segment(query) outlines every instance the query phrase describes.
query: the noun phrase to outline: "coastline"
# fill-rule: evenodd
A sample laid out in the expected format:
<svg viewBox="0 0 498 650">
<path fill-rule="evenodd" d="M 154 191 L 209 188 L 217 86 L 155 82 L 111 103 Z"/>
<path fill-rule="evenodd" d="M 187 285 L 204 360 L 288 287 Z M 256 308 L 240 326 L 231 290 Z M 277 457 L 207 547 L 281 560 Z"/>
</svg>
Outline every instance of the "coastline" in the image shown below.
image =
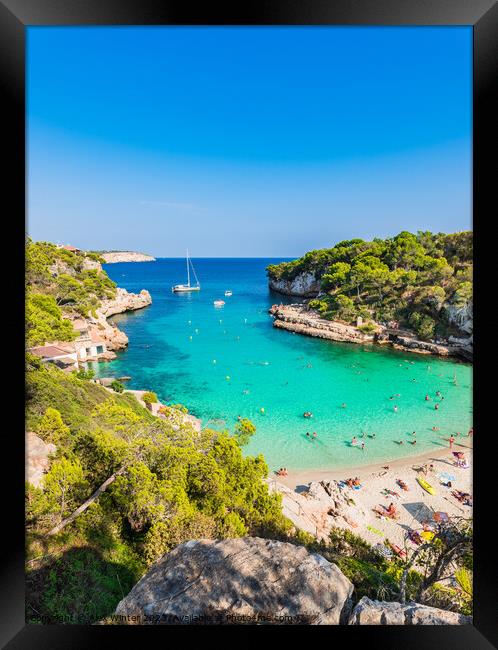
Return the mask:
<svg viewBox="0 0 498 650">
<path fill-rule="evenodd" d="M 373 344 L 390 347 L 397 350 L 418 354 L 457 358 L 468 363 L 473 361 L 472 346 L 467 342 L 452 343 L 448 342 L 436 343 L 418 340 L 411 331 L 393 330 L 379 324 L 375 324 L 375 332 L 369 333 L 362 332 L 358 327 L 337 321 L 332 321 L 322 318 L 305 304 L 300 304 L 274 305 L 268 310 L 273 318 L 273 327 L 308 336 L 338 342 L 343 342 L 361 344 Z"/>
<path fill-rule="evenodd" d="M 353 465 L 340 468 L 324 469 L 316 469 L 290 470 L 286 477 L 277 477 L 273 470 L 269 476 L 289 488 L 294 489 L 300 485 L 306 484 L 315 481 L 342 480 L 346 475 L 353 474 L 361 479 L 369 476 L 373 473 L 382 471 L 383 467 L 387 465 L 393 470 L 398 469 L 404 469 L 409 466 L 430 462 L 433 460 L 441 460 L 451 453 L 448 446 L 442 448 L 438 448 L 433 451 L 427 451 L 411 456 L 400 457 L 392 461 L 382 461 L 365 465 Z M 459 440 L 455 440 L 452 448 L 465 453 L 473 453 L 472 438 L 464 437 L 465 443 L 463 443 Z"/>
</svg>

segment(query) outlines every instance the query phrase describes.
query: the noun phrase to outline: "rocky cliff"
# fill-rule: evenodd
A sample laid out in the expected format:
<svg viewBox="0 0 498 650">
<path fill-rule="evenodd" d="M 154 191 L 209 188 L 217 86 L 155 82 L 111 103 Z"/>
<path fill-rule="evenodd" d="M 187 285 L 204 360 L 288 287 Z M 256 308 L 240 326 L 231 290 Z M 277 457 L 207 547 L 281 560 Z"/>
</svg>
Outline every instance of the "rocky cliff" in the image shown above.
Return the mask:
<svg viewBox="0 0 498 650">
<path fill-rule="evenodd" d="M 136 616 L 139 623 L 176 624 L 202 623 L 207 624 L 267 623 L 282 624 L 310 623 L 315 624 L 333 624 L 346 623 L 351 610 L 352 584 L 337 567 L 318 554 L 308 552 L 305 548 L 287 543 L 253 537 L 245 537 L 218 541 L 205 539 L 189 541 L 180 545 L 160 559 L 117 606 L 116 615 L 125 617 Z"/>
<path fill-rule="evenodd" d="M 123 312 L 141 309 L 151 304 L 152 300 L 150 293 L 146 290 L 142 290 L 139 294 L 130 293 L 126 290 L 122 288 L 117 288 L 115 299 L 103 300 L 100 306 L 96 311 L 96 316 L 89 319 L 91 327 L 106 344 L 107 350 L 111 351 L 125 348 L 128 344 L 128 338 L 126 334 L 120 330 L 115 324 L 108 322 L 109 317 Z"/>
<path fill-rule="evenodd" d="M 285 295 L 300 297 L 307 297 L 309 298 L 317 296 L 320 291 L 320 281 L 311 272 L 306 272 L 297 276 L 291 280 L 279 279 L 269 276 L 269 286 L 272 290 Z"/>
<path fill-rule="evenodd" d="M 161 558 L 118 604 L 113 621 L 136 624 L 288 624 L 335 625 L 339 624 L 362 625 L 416 625 L 471 624 L 471 619 L 458 614 L 414 603 L 378 602 L 364 597 L 353 607 L 354 586 L 338 567 L 320 555 L 293 544 L 254 537 L 247 537 L 223 540 L 194 540 L 183 543 Z"/>
<path fill-rule="evenodd" d="M 128 251 L 122 251 L 118 252 L 114 252 L 100 253 L 100 256 L 104 259 L 106 263 L 131 262 L 148 262 L 155 261 L 156 258 L 146 254 Z"/>
</svg>

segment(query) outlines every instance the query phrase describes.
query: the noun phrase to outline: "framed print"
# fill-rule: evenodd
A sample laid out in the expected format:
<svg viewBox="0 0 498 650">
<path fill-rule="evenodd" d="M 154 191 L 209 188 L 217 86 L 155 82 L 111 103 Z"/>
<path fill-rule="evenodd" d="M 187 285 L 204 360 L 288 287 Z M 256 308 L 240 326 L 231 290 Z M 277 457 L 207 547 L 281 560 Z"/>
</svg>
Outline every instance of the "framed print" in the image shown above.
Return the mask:
<svg viewBox="0 0 498 650">
<path fill-rule="evenodd" d="M 20 396 L 5 408 L 24 421 L 24 436 L 4 434 L 15 479 L 4 479 L 5 535 L 12 549 L 3 564 L 2 615 L 5 647 L 85 648 L 168 631 L 190 635 L 200 628 L 225 634 L 277 634 L 296 626 L 330 635 L 334 643 L 368 643 L 388 648 L 493 648 L 497 643 L 493 529 L 495 452 L 492 428 L 483 424 L 493 402 L 493 381 L 483 379 L 486 363 L 493 372 L 492 348 L 479 333 L 493 329 L 490 255 L 486 250 L 497 166 L 489 163 L 496 142 L 497 8 L 495 2 L 355 2 L 250 4 L 226 11 L 153 2 L 2 2 L 1 69 L 5 100 L 6 194 L 10 197 L 9 280 L 7 395 Z"/>
</svg>

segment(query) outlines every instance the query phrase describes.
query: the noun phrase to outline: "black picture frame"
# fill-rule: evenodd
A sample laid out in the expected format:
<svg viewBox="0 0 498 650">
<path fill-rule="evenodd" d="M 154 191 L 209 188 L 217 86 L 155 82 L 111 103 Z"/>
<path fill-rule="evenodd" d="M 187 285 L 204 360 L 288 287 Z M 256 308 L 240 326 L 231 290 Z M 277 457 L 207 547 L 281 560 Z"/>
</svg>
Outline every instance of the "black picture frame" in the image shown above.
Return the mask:
<svg viewBox="0 0 498 650">
<path fill-rule="evenodd" d="M 14 468 L 14 477 L 9 478 L 2 472 L 3 485 L 2 498 L 3 541 L 8 543 L 1 560 L 0 615 L 2 648 L 68 648 L 111 647 L 124 642 L 141 643 L 144 635 L 153 634 L 156 642 L 171 643 L 171 630 L 164 627 L 80 626 L 31 626 L 24 623 L 24 518 L 23 495 L 24 439 L 21 428 L 24 417 L 23 385 L 24 318 L 24 277 L 25 167 L 25 29 L 35 25 L 444 25 L 472 25 L 474 58 L 473 141 L 473 215 L 476 246 L 475 255 L 481 261 L 476 272 L 475 303 L 476 307 L 474 401 L 479 406 L 474 418 L 478 433 L 478 444 L 474 447 L 475 541 L 474 626 L 398 626 L 306 628 L 308 642 L 316 643 L 314 634 L 325 633 L 329 647 L 343 644 L 408 650 L 412 648 L 473 649 L 498 647 L 498 615 L 493 535 L 495 507 L 484 496 L 493 494 L 493 459 L 484 443 L 486 434 L 496 437 L 494 429 L 483 430 L 487 412 L 490 416 L 494 396 L 484 378 L 486 367 L 492 369 L 492 355 L 485 351 L 484 331 L 487 317 L 485 290 L 480 278 L 493 273 L 493 257 L 484 253 L 489 225 L 493 224 L 497 170 L 495 160 L 497 142 L 498 6 L 495 0 L 297 0 L 235 3 L 223 8 L 207 2 L 198 8 L 187 3 L 149 0 L 0 0 L 0 87 L 3 92 L 3 121 L 4 195 L 9 199 L 10 209 L 4 215 L 4 223 L 14 227 L 4 243 L 12 257 L 7 276 L 9 297 L 7 361 L 5 367 L 9 368 L 9 394 L 20 398 L 10 409 L 15 415 L 13 425 L 3 427 L 4 439 L 11 444 L 3 463 Z M 244 638 L 269 644 L 268 635 L 279 644 L 290 628 L 268 626 L 246 627 L 232 626 L 223 630 L 224 635 L 238 635 L 243 630 Z M 203 644 L 213 632 L 213 627 L 203 627 Z M 188 637 L 193 628 L 175 629 Z"/>
</svg>

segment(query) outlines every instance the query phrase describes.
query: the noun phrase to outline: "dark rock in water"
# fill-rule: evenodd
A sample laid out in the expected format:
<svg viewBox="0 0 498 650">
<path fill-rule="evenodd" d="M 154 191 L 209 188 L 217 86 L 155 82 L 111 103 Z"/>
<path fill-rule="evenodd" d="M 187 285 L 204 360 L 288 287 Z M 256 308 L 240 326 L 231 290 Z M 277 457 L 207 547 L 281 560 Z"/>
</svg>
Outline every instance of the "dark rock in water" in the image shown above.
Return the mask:
<svg viewBox="0 0 498 650">
<path fill-rule="evenodd" d="M 121 376 L 123 377 L 118 377 L 118 381 L 130 381 L 131 379 L 131 377 L 129 376 Z"/>
<path fill-rule="evenodd" d="M 250 537 L 223 540 L 196 540 L 183 543 L 160 559 L 117 606 L 116 616 L 137 616 L 136 622 L 143 624 L 190 624 L 194 622 L 205 624 L 238 624 L 242 623 L 279 624 L 333 624 L 346 623 L 351 610 L 353 585 L 336 566 L 321 556 L 289 543 Z"/>
</svg>

